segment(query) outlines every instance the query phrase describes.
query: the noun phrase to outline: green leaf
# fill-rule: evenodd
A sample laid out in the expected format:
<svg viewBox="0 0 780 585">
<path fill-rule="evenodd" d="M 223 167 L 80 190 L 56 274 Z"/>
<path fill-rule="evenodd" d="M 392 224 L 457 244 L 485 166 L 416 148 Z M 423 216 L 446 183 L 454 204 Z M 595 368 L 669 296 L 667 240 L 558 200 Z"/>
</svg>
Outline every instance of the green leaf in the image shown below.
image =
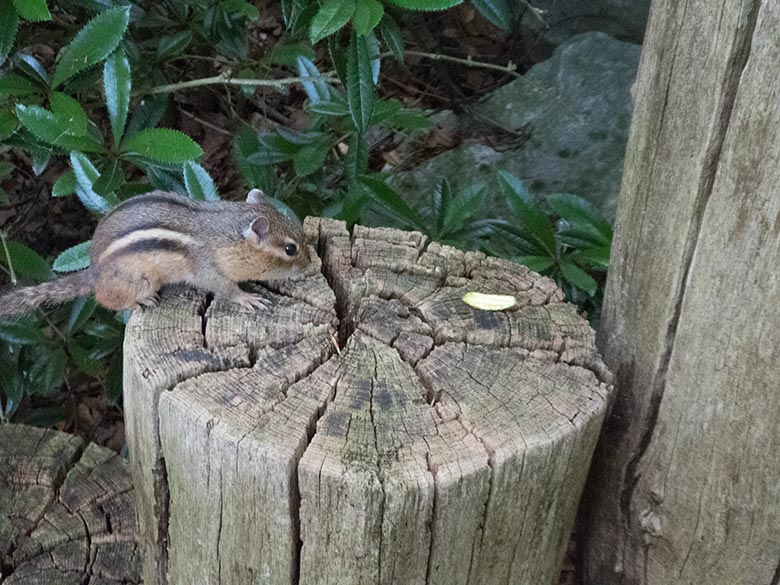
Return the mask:
<svg viewBox="0 0 780 585">
<path fill-rule="evenodd" d="M 303 57 L 311 62 L 315 57 L 315 52 L 307 43 L 292 43 L 283 45 L 281 44 L 273 46 L 264 56 L 261 60 L 261 63 L 265 63 L 290 67 L 298 67 L 298 57 Z"/>
<path fill-rule="evenodd" d="M 375 102 L 372 114 L 371 125 L 376 125 L 391 118 L 401 110 L 403 106 L 399 101 L 393 100 L 380 100 Z"/>
<path fill-rule="evenodd" d="M 482 182 L 474 184 L 463 190 L 452 200 L 445 210 L 442 229 L 442 234 L 445 235 L 463 227 L 469 218 L 477 209 L 486 191 L 486 185 Z"/>
<path fill-rule="evenodd" d="M 18 119 L 13 113 L 5 109 L 0 109 L 0 142 L 10 137 L 16 130 L 18 126 Z"/>
<path fill-rule="evenodd" d="M 358 180 L 363 186 L 367 188 L 369 195 L 388 212 L 401 221 L 407 226 L 427 234 L 425 222 L 421 216 L 412 208 L 391 188 L 380 180 L 369 176 L 361 176 Z"/>
<path fill-rule="evenodd" d="M 89 252 L 90 254 L 91 239 L 64 250 L 55 260 L 53 266 L 54 271 L 61 273 L 66 272 L 71 272 L 84 269 L 88 267 L 90 263 Z"/>
<path fill-rule="evenodd" d="M 270 196 L 266 196 L 264 200 L 283 216 L 289 219 L 300 226 L 301 222 L 296 213 L 286 204 L 280 200 Z"/>
<path fill-rule="evenodd" d="M 16 168 L 16 167 L 13 163 L 6 161 L 0 161 L 0 180 L 7 178 Z"/>
<path fill-rule="evenodd" d="M 87 119 L 86 114 L 80 103 L 73 98 L 63 93 L 54 91 L 51 95 L 50 100 L 52 111 L 57 120 L 59 126 L 66 132 L 74 136 L 84 136 L 87 132 Z"/>
<path fill-rule="evenodd" d="M 38 138 L 43 141 L 65 149 L 81 150 L 88 152 L 98 152 L 104 150 L 103 145 L 99 143 L 90 135 L 76 136 L 69 134 L 69 129 L 63 119 L 58 118 L 55 114 L 39 106 L 33 105 L 26 106 L 22 104 L 16 104 L 16 111 L 17 116 L 22 125 Z"/>
<path fill-rule="evenodd" d="M 358 0 L 353 18 L 353 26 L 358 35 L 364 36 L 373 30 L 381 20 L 384 13 L 384 8 L 382 4 L 376 0 Z"/>
<path fill-rule="evenodd" d="M 0 76 L 0 96 L 25 96 L 36 93 L 39 89 L 37 85 L 30 80 L 15 73 L 6 73 Z M 0 0 L 0 4 L 4 1 Z"/>
<path fill-rule="evenodd" d="M 96 310 L 97 304 L 93 296 L 89 295 L 79 297 L 74 301 L 71 310 L 66 327 L 65 331 L 67 335 L 72 335 L 80 330 L 90 318 Z"/>
<path fill-rule="evenodd" d="M 173 35 L 165 36 L 161 38 L 157 46 L 157 56 L 158 60 L 165 60 L 180 54 L 188 47 L 194 37 L 191 30 L 185 30 Z"/>
<path fill-rule="evenodd" d="M 76 193 L 81 202 L 89 211 L 100 214 L 106 213 L 112 208 L 111 201 L 95 192 L 93 188 L 94 183 L 100 178 L 100 174 L 97 169 L 82 152 L 72 151 L 70 155 L 71 166 L 74 172 L 76 180 Z"/>
<path fill-rule="evenodd" d="M 316 143 L 304 146 L 293 156 L 293 169 L 297 177 L 303 177 L 315 173 L 323 168 L 329 149 L 328 142 L 321 141 Z"/>
<path fill-rule="evenodd" d="M 349 184 L 351 183 L 366 172 L 368 167 L 368 146 L 364 135 L 357 132 L 352 134 L 349 140 L 347 153 L 345 159 L 345 174 Z"/>
<path fill-rule="evenodd" d="M 106 60 L 103 71 L 103 81 L 105 97 L 111 125 L 115 149 L 120 144 L 127 119 L 131 89 L 131 74 L 128 58 L 120 48 L 113 52 Z"/>
<path fill-rule="evenodd" d="M 611 242 L 613 230 L 610 224 L 598 210 L 595 206 L 585 199 L 579 196 L 571 194 L 551 194 L 545 199 L 555 213 L 575 227 L 586 230 L 591 230 L 600 236 L 603 245 L 607 245 Z"/>
<path fill-rule="evenodd" d="M 383 40 L 390 50 L 397 61 L 402 62 L 404 57 L 405 46 L 402 34 L 396 22 L 389 14 L 385 13 L 379 25 L 379 30 Z"/>
<path fill-rule="evenodd" d="M 186 189 L 192 199 L 208 201 L 218 201 L 220 197 L 216 186 L 206 170 L 200 165 L 191 161 L 184 163 L 183 173 Z"/>
<path fill-rule="evenodd" d="M 549 220 L 538 208 L 533 197 L 521 181 L 506 171 L 499 171 L 499 183 L 506 196 L 509 204 L 514 213 L 514 217 L 527 229 L 529 233 L 544 249 L 550 256 L 554 256 L 556 248 L 555 235 Z"/>
<path fill-rule="evenodd" d="M 366 37 L 359 37 L 353 32 L 349 47 L 347 65 L 347 97 L 352 119 L 359 133 L 363 133 L 370 124 L 374 103 L 374 92 L 372 78 L 371 60 Z"/>
<path fill-rule="evenodd" d="M 342 101 L 322 101 L 310 104 L 308 108 L 311 112 L 326 116 L 340 117 L 349 115 L 349 110 L 346 104 Z"/>
<path fill-rule="evenodd" d="M 57 178 L 53 186 L 51 194 L 54 197 L 62 197 L 72 195 L 76 190 L 76 178 L 73 170 L 67 170 Z"/>
<path fill-rule="evenodd" d="M 347 68 L 347 48 L 340 42 L 339 35 L 333 35 L 327 39 L 328 45 L 328 50 L 331 60 L 332 65 L 336 72 L 338 77 L 342 84 L 346 84 Z"/>
<path fill-rule="evenodd" d="M 473 4 L 482 15 L 494 25 L 506 31 L 511 30 L 512 18 L 512 12 L 508 0 L 472 0 Z"/>
<path fill-rule="evenodd" d="M 38 326 L 24 321 L 12 321 L 14 322 L 0 323 L 0 338 L 10 343 L 22 345 L 33 345 L 45 343 L 46 339 Z"/>
<path fill-rule="evenodd" d="M 101 172 L 99 177 L 94 183 L 92 187 L 95 192 L 100 195 L 106 197 L 111 197 L 125 181 L 125 177 L 121 166 L 121 162 L 115 159 Z"/>
<path fill-rule="evenodd" d="M 529 255 L 527 256 L 521 256 L 514 258 L 517 262 L 526 266 L 531 270 L 538 273 L 542 273 L 555 265 L 555 259 L 547 256 L 537 256 Z"/>
<path fill-rule="evenodd" d="M 15 58 L 16 64 L 18 69 L 32 80 L 43 88 L 48 89 L 49 83 L 49 75 L 40 62 L 34 56 L 21 53 L 18 53 Z"/>
<path fill-rule="evenodd" d="M 589 296 L 593 296 L 595 294 L 597 287 L 596 281 L 584 271 L 572 263 L 566 262 L 561 264 L 561 273 L 566 280 L 573 285 L 585 291 Z"/>
<path fill-rule="evenodd" d="M 444 10 L 463 2 L 463 0 L 390 0 L 390 2 L 400 7 L 412 10 L 429 11 L 433 11 Z"/>
<path fill-rule="evenodd" d="M 132 136 L 125 138 L 120 149 L 123 154 L 137 156 L 167 163 L 181 164 L 187 161 L 199 158 L 203 153 L 199 145 L 183 133 L 173 129 L 156 128 L 143 130 Z"/>
<path fill-rule="evenodd" d="M 13 3 L 19 16 L 29 21 L 47 21 L 51 20 L 51 16 L 45 0 L 13 0 Z"/>
<path fill-rule="evenodd" d="M 352 17 L 356 9 L 356 0 L 324 0 L 319 10 L 312 20 L 310 28 L 310 39 L 313 44 L 341 29 Z"/>
<path fill-rule="evenodd" d="M 4 63 L 13 46 L 18 26 L 18 16 L 16 11 L 10 0 L 0 0 L 0 66 Z"/>
<path fill-rule="evenodd" d="M 42 395 L 48 395 L 57 390 L 64 380 L 66 372 L 68 360 L 64 348 L 58 348 L 51 351 L 44 352 L 42 357 L 35 361 L 30 369 L 30 373 L 33 383 L 37 386 L 36 391 Z"/>
<path fill-rule="evenodd" d="M 84 26 L 75 37 L 63 50 L 55 71 L 52 86 L 56 87 L 80 72 L 98 63 L 110 55 L 118 46 L 127 28 L 130 14 L 130 6 L 110 9 L 97 15 Z"/>
<path fill-rule="evenodd" d="M 300 77 L 311 77 L 316 78 L 311 80 L 303 82 L 304 89 L 311 103 L 316 104 L 323 101 L 327 101 L 332 99 L 330 88 L 323 79 L 319 71 L 312 61 L 303 56 L 297 56 L 297 66 Z"/>
<path fill-rule="evenodd" d="M 395 128 L 411 130 L 422 130 L 431 128 L 434 124 L 423 111 L 411 109 L 403 109 L 388 118 L 387 123 Z"/>
<path fill-rule="evenodd" d="M 28 247 L 20 243 L 13 241 L 6 241 L 9 256 L 15 271 L 18 275 L 37 281 L 45 281 L 51 278 L 52 272 L 47 261 L 34 251 Z M 0 262 L 6 264 L 6 259 L 3 247 L 0 245 Z"/>
<path fill-rule="evenodd" d="M 123 362 L 121 352 L 117 352 L 112 359 L 105 381 L 106 397 L 111 405 L 119 404 L 122 397 L 123 383 Z"/>
<path fill-rule="evenodd" d="M 159 123 L 165 113 L 168 104 L 167 97 L 162 94 L 154 94 L 146 97 L 135 107 L 125 130 L 125 136 L 131 136 L 146 128 L 153 128 Z"/>
<path fill-rule="evenodd" d="M 607 270 L 609 266 L 611 248 L 608 245 L 607 247 L 593 248 L 582 250 L 576 250 L 567 255 L 568 259 L 581 266 L 590 266 L 599 269 Z"/>
<path fill-rule="evenodd" d="M 236 134 L 233 141 L 233 157 L 246 185 L 251 188 L 257 187 L 269 194 L 274 192 L 273 188 L 275 176 L 273 167 L 254 163 L 249 160 L 249 155 L 256 151 L 260 146 L 257 132 L 249 126 L 244 124 Z"/>
<path fill-rule="evenodd" d="M 67 345 L 68 352 L 79 369 L 85 373 L 93 377 L 97 377 L 100 373 L 102 369 L 101 361 L 94 358 L 88 350 L 82 346 L 70 340 Z"/>
</svg>

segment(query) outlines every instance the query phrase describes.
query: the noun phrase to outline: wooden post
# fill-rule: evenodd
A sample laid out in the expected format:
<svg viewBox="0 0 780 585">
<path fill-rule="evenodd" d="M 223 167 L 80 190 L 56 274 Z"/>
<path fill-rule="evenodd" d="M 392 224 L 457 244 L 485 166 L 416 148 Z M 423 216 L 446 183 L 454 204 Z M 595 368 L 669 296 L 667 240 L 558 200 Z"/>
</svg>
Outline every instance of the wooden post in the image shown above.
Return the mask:
<svg viewBox="0 0 780 585">
<path fill-rule="evenodd" d="M 418 233 L 356 227 L 351 238 L 342 223 L 309 218 L 305 232 L 322 259 L 322 270 L 304 280 L 269 283 L 273 309 L 255 314 L 186 289 L 164 297 L 161 307 L 133 314 L 125 341 L 125 407 L 145 564 L 145 584 L 399 584 L 486 585 L 512 583 L 549 585 L 557 575 L 606 405 L 609 375 L 595 352 L 594 333 L 551 281 L 515 264 L 430 243 Z M 505 313 L 475 311 L 460 300 L 468 290 L 516 295 L 517 307 Z"/>
<path fill-rule="evenodd" d="M 654 0 L 637 80 L 637 103 L 629 141 L 600 341 L 608 364 L 616 374 L 617 400 L 592 472 L 586 583 L 593 585 L 685 584 L 732 585 L 777 584 L 780 579 L 780 426 L 776 420 L 780 407 L 780 288 L 777 275 L 780 262 L 780 95 L 778 26 L 780 3 L 768 0 L 725 0 L 689 2 Z"/>
</svg>

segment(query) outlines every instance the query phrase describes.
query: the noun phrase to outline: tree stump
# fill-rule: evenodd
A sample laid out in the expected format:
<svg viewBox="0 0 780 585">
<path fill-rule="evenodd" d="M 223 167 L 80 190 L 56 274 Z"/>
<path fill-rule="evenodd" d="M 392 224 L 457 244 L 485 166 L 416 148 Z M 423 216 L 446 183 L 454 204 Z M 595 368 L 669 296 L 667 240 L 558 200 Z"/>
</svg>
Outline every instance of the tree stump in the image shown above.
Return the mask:
<svg viewBox="0 0 780 585">
<path fill-rule="evenodd" d="M 274 301 L 270 311 L 253 313 L 190 289 L 167 292 L 160 307 L 133 314 L 125 339 L 125 409 L 147 583 L 260 584 L 499 584 L 549 585 L 557 575 L 606 406 L 609 376 L 596 352 L 593 331 L 550 280 L 512 263 L 427 242 L 420 233 L 356 227 L 351 237 L 341 222 L 309 218 L 305 224 L 306 236 L 322 258 L 320 271 L 301 280 L 269 283 L 255 289 Z M 474 310 L 460 300 L 467 290 L 515 295 L 517 306 L 499 313 Z"/>
<path fill-rule="evenodd" d="M 92 444 L 86 447 L 78 437 L 56 431 L 18 425 L 0 425 L 0 584 L 5 585 L 132 585 L 140 583 L 141 560 L 136 540 L 131 480 L 125 463 L 116 453 Z"/>
</svg>

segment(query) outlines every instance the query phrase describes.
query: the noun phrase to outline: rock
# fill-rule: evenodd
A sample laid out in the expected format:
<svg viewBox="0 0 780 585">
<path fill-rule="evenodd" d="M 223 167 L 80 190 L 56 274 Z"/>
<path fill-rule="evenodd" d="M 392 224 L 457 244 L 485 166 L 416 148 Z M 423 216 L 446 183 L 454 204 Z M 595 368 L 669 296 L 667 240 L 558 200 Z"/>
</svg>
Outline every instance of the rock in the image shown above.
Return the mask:
<svg viewBox="0 0 780 585">
<path fill-rule="evenodd" d="M 649 12 L 650 0 L 533 0 L 533 7 L 542 10 L 541 19 L 529 10 L 524 11 L 521 23 L 524 28 L 546 43 L 558 45 L 574 35 L 591 31 L 602 31 L 622 40 L 638 43 L 642 42 Z"/>
<path fill-rule="evenodd" d="M 456 179 L 465 184 L 492 175 L 495 170 L 504 169 L 525 180 L 532 191 L 541 194 L 561 192 L 575 193 L 592 201 L 610 218 L 614 218 L 632 110 L 630 92 L 639 62 L 640 45 L 618 41 L 603 33 L 594 32 L 579 35 L 563 43 L 548 60 L 536 65 L 522 78 L 503 86 L 474 107 L 472 113 L 460 119 L 462 133 L 481 137 L 491 129 L 485 126 L 485 119 L 491 120 L 491 127 L 530 132 L 530 138 L 518 147 L 500 152 L 483 144 L 464 144 L 429 160 L 411 171 L 398 173 L 393 180 L 394 187 L 414 201 L 428 194 L 441 177 Z M 482 129 L 478 134 L 473 129 L 478 126 Z"/>
</svg>

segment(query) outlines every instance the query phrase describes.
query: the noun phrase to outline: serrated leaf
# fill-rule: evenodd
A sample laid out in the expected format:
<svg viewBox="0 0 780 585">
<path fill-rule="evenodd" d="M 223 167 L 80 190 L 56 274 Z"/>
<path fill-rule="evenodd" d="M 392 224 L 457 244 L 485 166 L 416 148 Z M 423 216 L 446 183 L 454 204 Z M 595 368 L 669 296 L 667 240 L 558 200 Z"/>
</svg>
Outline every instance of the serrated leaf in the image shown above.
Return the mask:
<svg viewBox="0 0 780 585">
<path fill-rule="evenodd" d="M 76 149 L 91 152 L 98 152 L 104 150 L 103 145 L 95 141 L 90 135 L 76 136 L 69 134 L 65 123 L 51 112 L 39 106 L 31 105 L 16 104 L 16 111 L 17 116 L 22 125 L 38 138 L 43 141 L 65 149 Z"/>
<path fill-rule="evenodd" d="M 90 263 L 89 252 L 90 254 L 91 239 L 64 250 L 55 260 L 52 267 L 54 271 L 62 273 L 75 271 L 84 269 L 88 267 Z"/>
<path fill-rule="evenodd" d="M 13 0 L 13 3 L 19 16 L 29 21 L 46 21 L 51 20 L 51 16 L 45 0 Z"/>
<path fill-rule="evenodd" d="M 24 96 L 36 93 L 39 89 L 37 85 L 30 80 L 15 73 L 6 73 L 0 76 L 0 96 Z"/>
<path fill-rule="evenodd" d="M 17 67 L 20 71 L 29 77 L 30 79 L 44 88 L 48 88 L 49 82 L 49 76 L 48 74 L 40 62 L 34 56 L 21 53 L 18 53 L 15 59 Z"/>
<path fill-rule="evenodd" d="M 34 362 L 30 369 L 31 378 L 36 387 L 36 393 L 43 395 L 49 395 L 59 388 L 65 377 L 68 360 L 64 348 L 58 348 L 51 351 L 46 351 L 43 356 Z"/>
<path fill-rule="evenodd" d="M 73 98 L 63 93 L 54 91 L 50 96 L 50 100 L 52 111 L 62 129 L 69 134 L 76 136 L 84 136 L 87 132 L 87 119 L 86 114 L 80 103 Z"/>
<path fill-rule="evenodd" d="M 70 340 L 67 345 L 68 352 L 79 369 L 90 376 L 96 377 L 100 374 L 102 367 L 100 360 L 95 359 L 87 349 L 80 345 Z"/>
<path fill-rule="evenodd" d="M 0 109 L 0 142 L 11 136 L 16 130 L 18 126 L 18 119 L 13 113 L 5 109 Z"/>
<path fill-rule="evenodd" d="M 367 142 L 364 136 L 358 133 L 353 133 L 349 140 L 347 153 L 345 159 L 345 175 L 349 183 L 351 183 L 366 172 L 368 167 L 368 147 Z"/>
<path fill-rule="evenodd" d="M 339 30 L 349 22 L 356 10 L 356 0 L 325 0 L 312 20 L 310 28 L 310 39 L 313 44 Z"/>
<path fill-rule="evenodd" d="M 508 204 L 514 213 L 514 217 L 527 229 L 529 233 L 544 249 L 547 254 L 554 256 L 556 247 L 555 234 L 549 220 L 538 208 L 533 197 L 521 180 L 505 171 L 499 171 L 499 184 L 506 195 Z"/>
<path fill-rule="evenodd" d="M 296 176 L 301 177 L 307 176 L 323 168 L 328 151 L 328 143 L 324 141 L 304 146 L 293 156 L 293 169 Z"/>
<path fill-rule="evenodd" d="M 341 42 L 339 36 L 341 35 L 333 35 L 327 39 L 328 46 L 328 50 L 331 60 L 332 65 L 336 72 L 338 77 L 342 84 L 346 85 L 347 55 L 347 48 Z"/>
<path fill-rule="evenodd" d="M 366 35 L 376 27 L 382 18 L 384 12 L 384 8 L 382 4 L 376 0 L 359 0 L 356 5 L 356 9 L 353 18 L 353 26 L 358 35 Z"/>
<path fill-rule="evenodd" d="M 52 272 L 47 261 L 32 249 L 18 242 L 12 241 L 6 241 L 7 250 L 16 273 L 24 277 L 37 281 L 44 281 L 52 277 Z M 0 245 L 0 261 L 5 265 L 7 261 L 5 255 L 5 248 Z"/>
<path fill-rule="evenodd" d="M 606 270 L 609 266 L 611 249 L 608 245 L 607 247 L 591 248 L 583 250 L 576 250 L 567 255 L 568 259 L 581 266 L 590 266 Z"/>
<path fill-rule="evenodd" d="M 372 78 L 371 59 L 367 43 L 366 37 L 360 37 L 353 32 L 349 47 L 347 63 L 347 97 L 352 119 L 359 133 L 363 133 L 370 124 L 374 103 L 374 92 Z"/>
<path fill-rule="evenodd" d="M 0 66 L 4 63 L 13 46 L 18 26 L 18 16 L 11 0 L 0 0 Z"/>
<path fill-rule="evenodd" d="M 586 292 L 589 296 L 593 296 L 595 294 L 597 287 L 597 282 L 589 275 L 584 271 L 572 263 L 565 262 L 561 264 L 561 272 L 564 278 L 570 283 Z"/>
<path fill-rule="evenodd" d="M 74 301 L 71 310 L 66 327 L 65 331 L 67 335 L 71 335 L 79 331 L 86 323 L 94 313 L 97 307 L 97 305 L 93 295 L 79 297 Z"/>
<path fill-rule="evenodd" d="M 335 117 L 347 116 L 350 112 L 346 104 L 342 101 L 321 101 L 319 102 L 310 104 L 307 110 L 321 115 Z"/>
<path fill-rule="evenodd" d="M 159 123 L 163 116 L 167 107 L 168 103 L 167 97 L 163 94 L 157 94 L 146 97 L 140 101 L 134 109 L 129 121 L 125 129 L 125 136 L 131 136 L 146 128 L 153 128 Z"/>
<path fill-rule="evenodd" d="M 208 201 L 218 201 L 220 197 L 216 186 L 206 170 L 200 165 L 191 161 L 187 161 L 183 167 L 183 174 L 186 188 L 189 195 L 192 199 Z"/>
<path fill-rule="evenodd" d="M 403 106 L 399 101 L 393 100 L 379 100 L 375 102 L 371 119 L 371 126 L 376 125 L 391 118 L 401 110 Z"/>
<path fill-rule="evenodd" d="M 76 36 L 63 50 L 55 71 L 52 86 L 56 87 L 80 72 L 100 62 L 112 53 L 118 46 L 128 26 L 130 11 L 130 7 L 117 7 L 100 13 L 87 23 Z"/>
<path fill-rule="evenodd" d="M 106 167 L 100 173 L 100 177 L 93 183 L 93 190 L 98 194 L 105 197 L 111 197 L 124 182 L 125 178 L 120 161 L 115 159 Z"/>
<path fill-rule="evenodd" d="M 463 2 L 463 0 L 390 0 L 391 3 L 406 9 L 424 11 L 436 11 L 448 9 Z"/>
<path fill-rule="evenodd" d="M 301 56 L 311 61 L 315 58 L 315 52 L 307 43 L 292 43 L 283 45 L 281 44 L 273 46 L 263 57 L 260 63 L 264 63 L 294 67 L 298 67 L 297 58 Z"/>
<path fill-rule="evenodd" d="M 233 141 L 233 155 L 236 165 L 239 169 L 246 185 L 251 188 L 257 187 L 268 193 L 272 193 L 275 176 L 273 167 L 266 165 L 259 165 L 252 162 L 248 158 L 250 154 L 256 151 L 260 144 L 257 133 L 254 129 L 248 126 L 244 125 L 236 134 Z"/>
<path fill-rule="evenodd" d="M 493 24 L 506 31 L 510 30 L 512 22 L 512 12 L 508 0 L 471 0 L 473 4 L 482 15 Z"/>
<path fill-rule="evenodd" d="M 602 244 L 608 245 L 612 238 L 612 226 L 590 202 L 579 196 L 571 194 L 551 194 L 546 197 L 547 202 L 554 212 L 573 226 L 581 229 L 592 230 L 601 237 Z"/>
<path fill-rule="evenodd" d="M 404 222 L 407 226 L 420 231 L 426 234 L 427 230 L 423 218 L 412 208 L 391 188 L 380 180 L 373 177 L 365 176 L 361 176 L 358 180 L 367 190 L 368 194 L 388 212 L 396 218 Z"/>
<path fill-rule="evenodd" d="M 370 63 L 373 85 L 378 84 L 381 67 L 381 60 L 379 43 L 376 37 L 373 33 L 370 33 L 365 36 Z"/>
<path fill-rule="evenodd" d="M 327 84 L 322 78 L 320 73 L 315 64 L 310 60 L 303 56 L 297 56 L 297 66 L 300 77 L 311 77 L 315 79 L 304 81 L 302 84 L 309 99 L 312 104 L 316 104 L 322 101 L 327 101 L 332 99 L 331 92 Z"/>
<path fill-rule="evenodd" d="M 156 128 L 143 130 L 132 136 L 125 138 L 121 146 L 121 151 L 126 155 L 132 155 L 168 163 L 180 164 L 200 157 L 203 153 L 199 145 L 183 133 L 173 129 Z"/>
<path fill-rule="evenodd" d="M 444 210 L 444 217 L 442 223 L 442 234 L 447 234 L 464 226 L 467 220 L 477 209 L 486 191 L 486 185 L 483 183 L 476 183 L 461 191 L 449 204 Z"/>
<path fill-rule="evenodd" d="M 97 169 L 83 153 L 74 151 L 70 153 L 70 162 L 76 178 L 76 193 L 79 199 L 88 210 L 95 213 L 103 214 L 109 211 L 112 205 L 108 199 L 96 193 L 93 189 L 94 183 L 99 179 L 100 175 Z"/>
<path fill-rule="evenodd" d="M 105 97 L 111 125 L 115 148 L 119 146 L 124 130 L 127 118 L 131 91 L 131 73 L 128 59 L 121 47 L 113 52 L 106 60 L 103 71 L 103 82 Z"/>
<path fill-rule="evenodd" d="M 10 343 L 22 345 L 32 345 L 45 343 L 46 339 L 40 329 L 36 325 L 21 321 L 13 321 L 15 322 L 0 323 L 0 338 Z"/>
<path fill-rule="evenodd" d="M 379 25 L 379 30 L 383 40 L 393 54 L 394 58 L 398 61 L 403 61 L 404 56 L 405 46 L 402 34 L 396 22 L 389 14 L 385 13 Z"/>
<path fill-rule="evenodd" d="M 409 130 L 422 130 L 431 128 L 434 124 L 422 110 L 403 109 L 389 117 L 387 121 L 392 127 Z"/>
<path fill-rule="evenodd" d="M 174 35 L 165 36 L 161 38 L 157 47 L 157 58 L 160 60 L 165 60 L 180 54 L 191 43 L 193 36 L 192 31 L 188 30 L 184 30 Z"/>
<path fill-rule="evenodd" d="M 73 170 L 68 170 L 61 174 L 53 185 L 51 195 L 54 197 L 61 197 L 68 196 L 75 193 L 76 187 L 76 178 Z"/>
</svg>

